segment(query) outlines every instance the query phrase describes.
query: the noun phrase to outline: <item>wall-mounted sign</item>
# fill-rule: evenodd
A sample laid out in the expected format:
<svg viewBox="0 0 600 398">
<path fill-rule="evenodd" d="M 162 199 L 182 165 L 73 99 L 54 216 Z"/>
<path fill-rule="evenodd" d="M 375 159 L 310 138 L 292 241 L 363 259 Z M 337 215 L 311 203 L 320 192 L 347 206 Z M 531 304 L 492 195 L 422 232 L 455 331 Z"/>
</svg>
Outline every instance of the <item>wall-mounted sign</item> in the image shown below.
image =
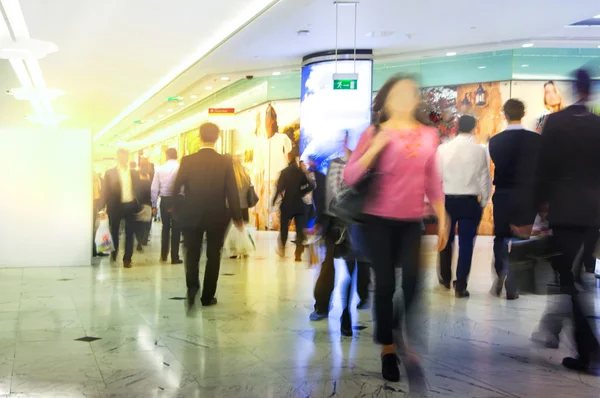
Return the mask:
<svg viewBox="0 0 600 398">
<path fill-rule="evenodd" d="M 212 116 L 225 115 L 225 116 L 230 115 L 234 115 L 235 113 L 235 108 L 209 108 L 208 110 L 208 114 Z"/>
<path fill-rule="evenodd" d="M 334 80 L 334 90 L 357 90 L 357 80 Z"/>
<path fill-rule="evenodd" d="M 167 98 L 167 102 L 178 102 L 183 100 L 183 97 L 179 96 L 172 96 Z"/>
</svg>

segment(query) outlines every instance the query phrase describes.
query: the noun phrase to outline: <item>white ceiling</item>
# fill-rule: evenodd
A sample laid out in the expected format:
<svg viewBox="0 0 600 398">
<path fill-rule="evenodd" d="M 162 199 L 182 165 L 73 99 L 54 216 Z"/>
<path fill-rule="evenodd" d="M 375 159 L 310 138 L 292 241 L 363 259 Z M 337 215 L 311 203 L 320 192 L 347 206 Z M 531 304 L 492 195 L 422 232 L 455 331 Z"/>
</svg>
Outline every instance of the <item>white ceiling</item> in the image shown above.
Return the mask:
<svg viewBox="0 0 600 398">
<path fill-rule="evenodd" d="M 64 90 L 66 94 L 53 102 L 56 113 L 70 116 L 62 126 L 90 128 L 96 133 L 114 124 L 107 137 L 163 106 L 166 97 L 184 92 L 194 85 L 223 85 L 218 76 L 242 76 L 248 71 L 298 66 L 303 55 L 317 51 L 331 49 L 335 46 L 335 8 L 331 0 L 274 0 L 275 5 L 176 79 L 157 84 L 184 61 L 191 62 L 199 47 L 219 41 L 218 35 L 235 20 L 241 27 L 242 15 L 251 7 L 253 15 L 269 4 L 269 0 L 221 0 L 217 1 L 189 0 L 55 0 L 51 1 L 21 0 L 22 9 L 32 38 L 54 42 L 60 50 L 39 61 L 48 87 Z M 600 3 L 596 0 L 506 0 L 502 1 L 456 0 L 445 6 L 438 0 L 423 0 L 416 2 L 393 0 L 361 0 L 358 9 L 357 46 L 364 48 L 373 48 L 377 56 L 390 56 L 444 53 L 451 49 L 457 51 L 479 48 L 515 47 L 531 39 L 538 45 L 593 47 L 600 45 L 600 28 L 564 28 L 568 24 L 600 14 Z M 0 126 L 23 124 L 25 116 L 31 112 L 29 104 L 0 93 Z M 353 47 L 353 8 L 340 7 L 339 29 L 339 47 Z M 19 86 L 7 61 L 0 59 L 0 91 Z M 157 94 L 146 101 L 139 101 L 139 107 L 130 105 L 145 94 Z M 301 29 L 310 29 L 311 36 L 300 37 L 295 33 Z M 578 40 L 567 44 L 566 39 Z"/>
</svg>

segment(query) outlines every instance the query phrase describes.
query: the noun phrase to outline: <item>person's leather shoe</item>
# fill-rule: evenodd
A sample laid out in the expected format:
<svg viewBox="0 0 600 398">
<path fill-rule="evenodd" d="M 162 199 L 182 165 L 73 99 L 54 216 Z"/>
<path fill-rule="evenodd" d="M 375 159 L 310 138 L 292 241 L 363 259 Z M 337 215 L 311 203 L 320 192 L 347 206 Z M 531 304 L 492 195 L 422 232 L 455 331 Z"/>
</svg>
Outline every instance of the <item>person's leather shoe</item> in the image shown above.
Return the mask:
<svg viewBox="0 0 600 398">
<path fill-rule="evenodd" d="M 216 298 L 213 298 L 207 301 L 202 301 L 202 306 L 206 307 L 211 306 L 213 306 L 217 304 L 218 303 Z"/>
<path fill-rule="evenodd" d="M 124 260 L 123 263 L 124 268 L 132 268 L 132 261 L 130 260 Z"/>
<path fill-rule="evenodd" d="M 399 360 L 396 354 L 386 354 L 381 356 L 382 366 L 382 377 L 386 380 L 392 382 L 396 382 L 400 381 L 400 373 L 398 365 L 399 364 Z"/>
<path fill-rule="evenodd" d="M 587 372 L 589 369 L 589 363 L 585 362 L 578 358 L 568 357 L 567 357 L 562 360 L 562 365 L 567 368 L 571 370 L 582 372 Z"/>
<path fill-rule="evenodd" d="M 470 292 L 469 294 L 468 290 L 464 289 L 465 290 L 456 290 L 455 293 L 455 297 L 458 298 L 466 298 L 470 297 Z"/>
<path fill-rule="evenodd" d="M 175 260 L 174 259 L 171 263 L 172 265 L 183 264 L 183 260 L 179 259 Z"/>
<path fill-rule="evenodd" d="M 117 254 L 116 252 L 112 252 L 110 256 L 110 260 L 112 263 L 116 262 L 116 258 Z"/>
<path fill-rule="evenodd" d="M 519 293 L 507 293 L 506 295 L 506 299 L 509 300 L 515 300 L 519 298 L 520 297 Z"/>
</svg>

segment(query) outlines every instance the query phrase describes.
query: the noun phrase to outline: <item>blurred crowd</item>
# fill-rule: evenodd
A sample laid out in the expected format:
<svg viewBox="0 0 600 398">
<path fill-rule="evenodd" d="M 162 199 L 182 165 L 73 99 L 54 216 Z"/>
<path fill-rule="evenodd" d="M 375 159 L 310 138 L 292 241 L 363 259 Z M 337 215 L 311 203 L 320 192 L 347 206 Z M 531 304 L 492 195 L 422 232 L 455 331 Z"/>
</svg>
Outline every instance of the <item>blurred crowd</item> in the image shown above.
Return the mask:
<svg viewBox="0 0 600 398">
<path fill-rule="evenodd" d="M 376 342 L 381 345 L 382 378 L 391 381 L 399 381 L 401 356 L 408 369 L 419 368 L 417 325 L 414 318 L 422 280 L 421 246 L 426 202 L 436 214 L 439 282 L 443 289 L 452 290 L 457 299 L 469 298 L 468 282 L 476 238 L 484 207 L 492 200 L 494 223 L 493 267 L 495 274 L 490 293 L 514 301 L 525 290 L 520 276 L 526 267 L 544 267 L 556 277 L 555 293 L 531 340 L 552 349 L 560 345 L 559 335 L 567 318 L 573 321 L 577 355 L 563 359 L 563 365 L 572 370 L 592 372 L 600 362 L 600 346 L 590 322 L 588 274 L 594 273 L 600 218 L 600 118 L 587 110 L 591 93 L 591 79 L 585 70 L 577 70 L 574 79 L 577 103 L 545 117 L 539 132 L 528 131 L 521 123 L 527 109 L 519 99 L 510 99 L 502 107 L 508 128 L 492 137 L 487 146 L 478 144 L 472 135 L 479 121 L 472 115 L 463 115 L 456 120 L 457 136 L 440 146 L 438 131 L 422 120 L 418 84 L 411 76 L 397 75 L 386 81 L 373 100 L 372 122 L 352 152 L 345 141 L 344 155 L 330 162 L 326 175 L 316 157 L 301 163 L 297 151 L 290 152 L 289 165 L 281 171 L 272 204 L 280 213 L 280 228 L 276 254 L 285 258 L 291 221 L 295 221 L 295 261 L 302 262 L 306 247 L 324 247 L 314 293 L 315 304 L 310 321 L 328 319 L 335 282 L 335 259 L 341 259 L 356 282 L 359 310 L 373 308 Z M 202 290 L 201 305 L 214 305 L 221 255 L 228 231 L 237 234 L 229 253 L 231 258 L 244 258 L 251 252 L 240 240 L 247 237 L 250 210 L 258 200 L 250 179 L 239 160 L 213 151 L 220 132 L 216 125 L 209 123 L 200 126 L 201 150 L 179 161 L 175 149 L 167 150 L 167 163 L 157 168 L 143 161 L 137 171 L 125 150 L 118 151 L 118 166 L 95 180 L 95 209 L 106 209 L 114 245 L 111 260 L 116 261 L 119 248 L 119 227 L 124 220 L 125 229 L 124 267 L 131 267 L 135 235 L 140 252 L 147 243 L 152 218 L 160 213 L 162 221 L 161 261 L 183 262 L 179 256 L 180 237 L 183 232 L 189 308 L 194 307 L 196 295 Z M 343 336 L 353 336 L 351 281 L 345 281 L 340 329 Z M 207 260 L 203 286 L 199 283 L 200 252 L 205 241 Z M 455 241 L 458 236 L 456 271 L 452 274 Z M 398 290 L 402 296 L 402 309 L 393 298 Z M 396 269 L 401 268 L 401 286 L 396 286 Z M 490 161 L 495 165 L 491 176 Z"/>
</svg>

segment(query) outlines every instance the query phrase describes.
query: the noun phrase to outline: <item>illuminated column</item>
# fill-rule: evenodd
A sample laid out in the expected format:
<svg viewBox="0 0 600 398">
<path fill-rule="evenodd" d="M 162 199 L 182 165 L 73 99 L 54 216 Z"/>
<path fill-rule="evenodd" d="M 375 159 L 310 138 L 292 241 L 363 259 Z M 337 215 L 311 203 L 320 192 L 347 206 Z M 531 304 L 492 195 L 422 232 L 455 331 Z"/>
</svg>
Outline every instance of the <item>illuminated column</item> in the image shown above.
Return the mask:
<svg viewBox="0 0 600 398">
<path fill-rule="evenodd" d="M 371 50 L 333 50 L 308 55 L 303 58 L 302 69 L 301 106 L 301 127 L 300 142 L 301 158 L 305 160 L 311 155 L 323 160 L 323 167 L 326 168 L 330 160 L 343 154 L 343 144 L 347 133 L 349 148 L 354 149 L 362 133 L 370 123 L 371 118 L 373 54 Z"/>
</svg>

